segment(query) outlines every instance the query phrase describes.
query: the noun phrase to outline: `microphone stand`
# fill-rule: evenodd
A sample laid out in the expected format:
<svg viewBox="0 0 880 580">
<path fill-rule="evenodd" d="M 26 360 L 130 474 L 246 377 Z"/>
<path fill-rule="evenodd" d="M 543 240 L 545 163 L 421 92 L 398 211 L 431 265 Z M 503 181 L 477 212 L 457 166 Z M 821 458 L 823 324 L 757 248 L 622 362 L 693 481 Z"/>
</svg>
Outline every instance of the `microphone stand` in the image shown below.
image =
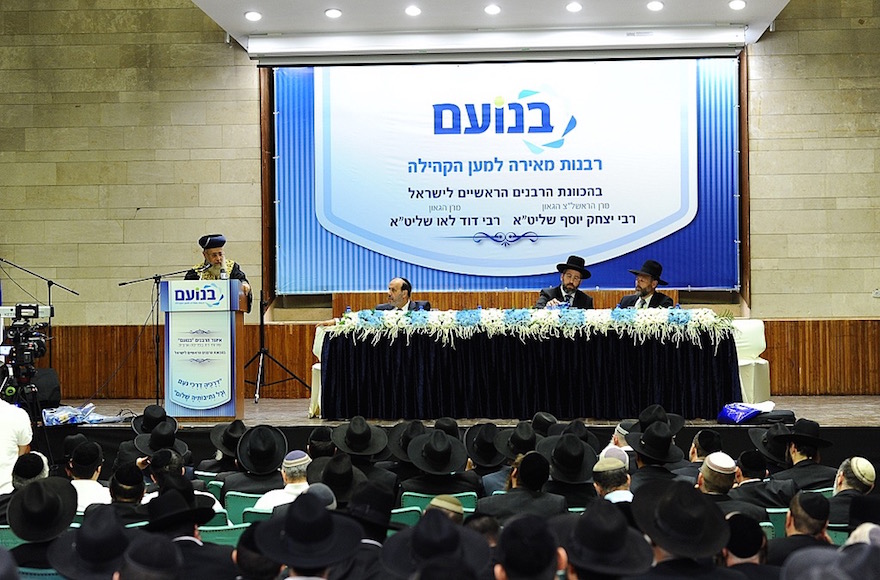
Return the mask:
<svg viewBox="0 0 880 580">
<path fill-rule="evenodd" d="M 46 282 L 47 286 L 49 313 L 47 331 L 48 355 L 48 365 L 51 369 L 53 363 L 52 328 L 52 318 L 54 314 L 54 309 L 52 306 L 52 287 L 56 286 L 74 295 L 79 296 L 79 293 L 50 279 L 45 277 L 30 270 L 0 257 L 0 261 L 29 274 Z"/>
<path fill-rule="evenodd" d="M 160 403 L 160 347 L 161 341 L 159 328 L 160 322 L 159 300 L 160 284 L 162 278 L 173 276 L 188 272 L 190 268 L 163 274 L 156 274 L 152 276 L 142 278 L 119 283 L 118 285 L 121 286 L 142 282 L 149 280 L 153 280 L 154 284 L 154 299 L 153 303 L 154 319 L 155 374 L 155 398 L 157 407 Z"/>
</svg>

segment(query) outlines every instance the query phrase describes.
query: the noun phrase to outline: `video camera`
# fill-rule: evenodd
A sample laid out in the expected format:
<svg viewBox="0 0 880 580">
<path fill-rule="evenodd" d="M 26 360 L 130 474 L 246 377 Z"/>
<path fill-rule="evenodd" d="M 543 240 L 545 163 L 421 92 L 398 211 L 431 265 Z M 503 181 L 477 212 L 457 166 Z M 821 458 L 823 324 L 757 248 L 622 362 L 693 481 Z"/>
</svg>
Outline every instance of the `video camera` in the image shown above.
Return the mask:
<svg viewBox="0 0 880 580">
<path fill-rule="evenodd" d="M 40 330 L 46 327 L 47 323 L 31 324 L 31 319 L 41 316 L 39 305 L 19 304 L 14 307 L 14 318 L 9 327 L 4 330 L 0 354 L 3 358 L 3 364 L 0 368 L 0 398 L 11 403 L 16 397 L 35 392 L 37 388 L 31 383 L 36 371 L 34 363 L 37 359 L 45 355 L 47 351 L 47 337 Z"/>
</svg>

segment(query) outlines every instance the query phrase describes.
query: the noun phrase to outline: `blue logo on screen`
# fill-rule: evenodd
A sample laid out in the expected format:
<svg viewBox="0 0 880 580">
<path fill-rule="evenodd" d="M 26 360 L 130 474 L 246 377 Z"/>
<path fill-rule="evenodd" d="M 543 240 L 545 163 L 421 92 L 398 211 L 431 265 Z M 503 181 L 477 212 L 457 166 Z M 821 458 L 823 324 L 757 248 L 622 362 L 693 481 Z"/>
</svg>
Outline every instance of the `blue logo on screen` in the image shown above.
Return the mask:
<svg viewBox="0 0 880 580">
<path fill-rule="evenodd" d="M 223 301 L 223 294 L 219 287 L 213 283 L 208 283 L 203 286 L 190 289 L 174 289 L 174 300 L 179 303 L 202 303 L 208 306 L 217 306 Z"/>
<path fill-rule="evenodd" d="M 484 103 L 478 104 L 468 103 L 461 106 L 453 103 L 439 103 L 433 105 L 433 123 L 435 135 L 456 135 L 483 134 L 491 131 L 496 134 L 530 135 L 529 139 L 523 138 L 524 144 L 534 153 L 539 154 L 547 148 L 560 149 L 564 144 L 565 138 L 578 124 L 573 114 L 561 131 L 552 124 L 550 103 L 532 99 L 538 95 L 540 91 L 522 90 L 515 101 L 508 103 L 501 97 L 496 97 L 493 103 Z"/>
</svg>

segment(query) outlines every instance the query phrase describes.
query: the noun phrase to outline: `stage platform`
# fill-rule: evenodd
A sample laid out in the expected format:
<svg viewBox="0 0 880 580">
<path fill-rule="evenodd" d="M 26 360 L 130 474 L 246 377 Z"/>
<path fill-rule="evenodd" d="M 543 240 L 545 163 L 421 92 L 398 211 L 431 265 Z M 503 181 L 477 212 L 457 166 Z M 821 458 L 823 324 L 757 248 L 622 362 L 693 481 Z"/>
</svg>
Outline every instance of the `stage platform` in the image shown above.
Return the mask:
<svg viewBox="0 0 880 580">
<path fill-rule="evenodd" d="M 797 418 L 807 418 L 818 421 L 822 427 L 822 436 L 833 442 L 833 446 L 823 450 L 822 463 L 835 466 L 848 456 L 862 455 L 880 467 L 880 396 L 789 396 L 773 398 L 777 409 L 793 410 Z M 60 456 L 64 436 L 80 431 L 101 444 L 105 453 L 105 473 L 110 474 L 118 445 L 123 441 L 132 439 L 134 435 L 129 421 L 155 399 L 97 399 L 92 401 L 98 413 L 111 416 L 119 415 L 125 418 L 124 422 L 110 424 L 61 426 L 36 429 L 33 447 L 56 457 Z M 286 435 L 290 449 L 303 448 L 311 430 L 318 425 L 337 426 L 340 422 L 308 417 L 308 399 L 261 399 L 258 405 L 246 399 L 243 419 L 246 425 L 268 424 L 279 427 Z M 725 450 L 734 457 L 745 450 L 754 448 L 747 433 L 753 425 L 720 425 L 714 420 L 688 420 L 685 427 L 676 438 L 676 444 L 686 452 L 695 433 L 701 428 L 713 428 L 720 431 Z M 209 438 L 212 423 L 184 421 L 180 422 L 179 438 L 187 444 L 196 462 L 211 456 L 214 450 Z M 588 419 L 587 424 L 603 444 L 610 439 L 616 421 L 597 421 Z M 456 418 L 462 429 L 481 421 L 491 420 L 502 427 L 512 426 L 521 418 Z M 63 404 L 77 406 L 83 404 L 84 400 L 64 400 Z M 376 421 L 381 427 L 390 427 L 395 421 Z"/>
</svg>

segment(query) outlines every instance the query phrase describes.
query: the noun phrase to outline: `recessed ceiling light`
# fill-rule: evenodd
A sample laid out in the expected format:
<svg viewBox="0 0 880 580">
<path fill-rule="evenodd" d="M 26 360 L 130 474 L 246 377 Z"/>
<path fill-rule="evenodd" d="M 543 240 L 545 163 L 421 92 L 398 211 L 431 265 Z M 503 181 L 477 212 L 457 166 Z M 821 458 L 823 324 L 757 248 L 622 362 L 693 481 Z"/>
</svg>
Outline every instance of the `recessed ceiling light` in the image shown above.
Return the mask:
<svg viewBox="0 0 880 580">
<path fill-rule="evenodd" d="M 658 0 L 653 0 L 655 1 L 648 2 L 647 7 L 649 10 L 654 11 L 661 11 L 664 7 L 664 3 Z"/>
<path fill-rule="evenodd" d="M 410 5 L 405 8 L 405 13 L 410 16 L 417 16 L 421 14 L 421 10 L 418 6 L 414 5 Z"/>
<path fill-rule="evenodd" d="M 343 12 L 339 9 L 335 8 L 332 8 L 325 10 L 325 16 L 329 18 L 334 19 L 341 17 L 342 13 Z"/>
<path fill-rule="evenodd" d="M 575 13 L 580 12 L 582 9 L 582 5 L 578 2 L 571 2 L 566 6 L 566 10 L 570 12 Z"/>
<path fill-rule="evenodd" d="M 244 15 L 247 20 L 252 22 L 256 22 L 262 19 L 262 14 L 258 12 L 254 11 L 249 11 L 244 14 Z"/>
<path fill-rule="evenodd" d="M 729 3 L 729 8 L 736 11 L 743 10 L 746 6 L 745 0 L 731 0 Z"/>
<path fill-rule="evenodd" d="M 485 13 L 489 15 L 496 15 L 500 13 L 501 9 L 498 5 L 494 4 L 488 4 L 484 9 Z"/>
</svg>

